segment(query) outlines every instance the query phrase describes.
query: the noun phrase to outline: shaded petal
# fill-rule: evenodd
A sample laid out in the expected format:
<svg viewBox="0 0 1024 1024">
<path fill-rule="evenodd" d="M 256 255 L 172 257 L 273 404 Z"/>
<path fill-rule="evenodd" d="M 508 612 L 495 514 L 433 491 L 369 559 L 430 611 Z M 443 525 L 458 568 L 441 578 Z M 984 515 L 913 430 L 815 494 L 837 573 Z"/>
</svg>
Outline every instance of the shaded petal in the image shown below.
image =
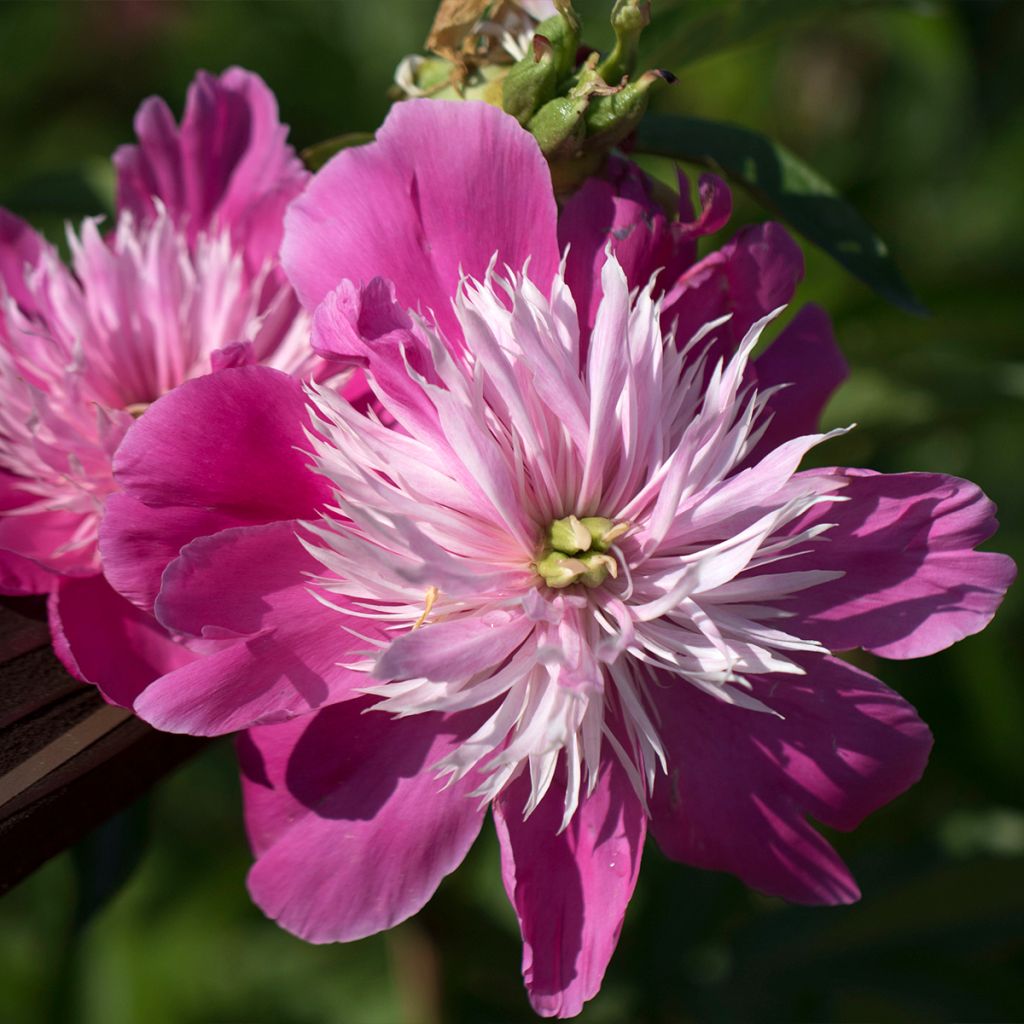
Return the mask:
<svg viewBox="0 0 1024 1024">
<path fill-rule="evenodd" d="M 768 313 L 789 302 L 803 274 L 804 266 L 800 248 L 783 227 L 772 221 L 742 229 L 734 239 L 690 268 L 667 292 L 663 308 L 663 324 L 676 327 L 677 342 L 686 343 L 704 324 L 730 313 L 732 318 L 715 334 L 723 339 L 724 349 L 714 352 L 714 357 L 731 355 L 752 324 Z"/>
<path fill-rule="evenodd" d="M 532 815 L 524 822 L 522 813 L 531 791 L 529 775 L 524 773 L 494 800 L 494 817 L 501 848 L 503 881 L 518 916 L 524 944 L 523 973 L 533 1009 L 542 1016 L 572 1017 L 580 1012 L 584 1003 L 598 992 L 608 963 L 616 945 L 639 869 L 646 827 L 644 812 L 620 763 L 613 757 L 605 759 L 595 791 L 584 798 L 566 829 L 559 834 L 563 815 L 564 778 L 557 779 Z"/>
<path fill-rule="evenodd" d="M 668 759 L 669 775 L 658 775 L 651 801 L 652 832 L 669 857 L 698 867 L 731 872 L 752 887 L 797 903 L 847 904 L 860 898 L 857 885 L 831 846 L 807 821 L 808 814 L 831 828 L 848 830 L 913 784 L 923 772 L 931 745 L 930 733 L 907 702 L 870 675 L 831 657 L 805 658 L 806 677 L 751 676 L 753 695 L 783 717 L 734 707 L 668 677 L 651 690 Z"/>
<path fill-rule="evenodd" d="M 213 640 L 236 639 L 191 664 L 158 679 L 136 700 L 135 711 L 150 723 L 166 731 L 210 735 L 235 731 L 259 723 L 279 721 L 352 696 L 354 687 L 367 684 L 366 673 L 351 671 L 338 664 L 369 645 L 366 640 L 351 636 L 345 626 L 372 633 L 373 624 L 350 618 L 319 603 L 309 592 L 309 576 L 323 569 L 303 548 L 295 535 L 297 523 L 284 522 L 229 530 L 191 542 L 168 567 L 155 608 L 158 621 L 173 631 Z"/>
<path fill-rule="evenodd" d="M 723 227 L 731 212 L 731 195 L 727 185 L 714 175 L 703 175 L 700 183 L 701 213 L 694 218 L 689 199 L 689 186 L 685 175 L 679 171 L 680 201 L 680 222 L 669 222 L 665 209 L 654 198 L 651 179 L 630 161 L 610 157 L 602 177 L 591 177 L 565 202 L 559 216 L 558 228 L 559 248 L 568 248 L 565 276 L 577 306 L 582 327 L 593 327 L 602 293 L 601 272 L 609 246 L 625 273 L 630 289 L 646 286 L 654 274 L 660 274 L 656 296 L 671 288 L 696 259 L 696 239 Z"/>
<path fill-rule="evenodd" d="M 754 464 L 775 448 L 793 438 L 817 433 L 822 411 L 831 396 L 848 374 L 847 364 L 836 342 L 827 313 L 817 305 L 809 304 L 801 309 L 790 323 L 754 363 L 758 388 L 763 391 L 778 385 L 787 385 L 769 398 L 764 415 L 772 415 L 771 423 L 746 462 Z"/>
<path fill-rule="evenodd" d="M 442 789 L 431 766 L 447 755 L 479 724 L 480 713 L 456 715 L 425 714 L 399 720 L 369 709 L 373 701 L 363 699 L 327 708 L 310 717 L 249 731 L 239 743 L 247 826 L 258 859 L 249 874 L 249 890 L 258 907 L 289 931 L 310 942 L 351 941 L 391 927 L 423 908 L 443 878 L 460 864 L 479 832 L 485 811 L 467 794 L 477 782 L 468 778 Z"/>
<path fill-rule="evenodd" d="M 113 590 L 101 574 L 82 578 L 62 578 L 50 597 L 48 608 L 54 649 L 70 673 L 80 680 L 95 684 L 109 703 L 130 708 L 141 691 L 157 677 L 194 661 L 197 655 L 173 640 L 152 616 L 136 608 Z"/>
<path fill-rule="evenodd" d="M 922 473 L 882 474 L 860 469 L 837 469 L 830 472 L 847 482 L 840 494 L 848 500 L 816 508 L 789 527 L 796 533 L 817 522 L 835 523 L 806 555 L 778 563 L 780 572 L 808 568 L 843 571 L 844 576 L 778 602 L 779 607 L 796 616 L 787 620 L 786 630 L 816 639 L 834 651 L 860 647 L 894 659 L 926 656 L 986 627 L 1017 571 L 1012 560 L 1004 555 L 972 550 L 996 530 L 995 506 L 974 483 L 950 476 Z"/>
<path fill-rule="evenodd" d="M 124 490 L 139 500 L 155 506 L 178 506 L 214 509 L 234 515 L 238 524 L 313 516 L 315 509 L 331 496 L 325 480 L 309 468 L 310 457 L 303 452 L 310 447 L 303 430 L 311 423 L 302 386 L 291 377 L 265 366 L 249 366 L 227 369 L 188 381 L 155 402 L 129 431 L 114 457 L 114 476 Z M 108 529 L 105 544 L 115 543 Z"/>
<path fill-rule="evenodd" d="M 555 204 L 547 165 L 535 140 L 510 116 L 484 102 L 413 100 L 393 106 L 372 144 L 339 152 L 314 178 L 303 195 L 290 206 L 281 260 L 302 301 L 311 311 L 345 278 L 364 284 L 379 276 L 395 282 L 401 307 L 434 312 L 445 333 L 457 339 L 461 332 L 449 306 L 463 272 L 481 279 L 496 251 L 499 265 L 520 269 L 529 257 L 531 278 L 545 291 L 558 267 Z"/>
</svg>

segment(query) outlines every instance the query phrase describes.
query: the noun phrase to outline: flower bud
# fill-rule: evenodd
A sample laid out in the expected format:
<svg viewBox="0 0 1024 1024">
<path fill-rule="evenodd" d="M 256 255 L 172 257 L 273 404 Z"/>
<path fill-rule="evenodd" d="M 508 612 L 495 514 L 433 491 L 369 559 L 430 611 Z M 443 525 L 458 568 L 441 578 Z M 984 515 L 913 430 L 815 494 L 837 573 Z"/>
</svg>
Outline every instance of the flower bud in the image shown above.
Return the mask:
<svg viewBox="0 0 1024 1024">
<path fill-rule="evenodd" d="M 548 532 L 548 543 L 555 551 L 570 555 L 589 550 L 592 543 L 592 535 L 588 527 L 575 516 L 571 515 L 553 522 Z"/>
<path fill-rule="evenodd" d="M 554 550 L 534 564 L 537 572 L 548 586 L 557 589 L 565 588 L 579 581 L 582 575 L 588 572 L 588 566 L 581 561 Z"/>
</svg>

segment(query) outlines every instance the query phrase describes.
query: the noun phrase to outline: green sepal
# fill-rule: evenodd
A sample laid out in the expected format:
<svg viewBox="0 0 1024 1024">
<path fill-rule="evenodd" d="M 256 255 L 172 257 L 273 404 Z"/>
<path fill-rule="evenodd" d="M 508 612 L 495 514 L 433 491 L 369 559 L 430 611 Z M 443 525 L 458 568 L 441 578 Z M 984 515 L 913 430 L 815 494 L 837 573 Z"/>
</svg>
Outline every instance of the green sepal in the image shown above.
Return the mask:
<svg viewBox="0 0 1024 1024">
<path fill-rule="evenodd" d="M 610 54 L 600 65 L 598 70 L 604 80 L 611 85 L 617 84 L 626 76 L 631 76 L 635 70 L 640 37 L 643 31 L 650 23 L 650 0 L 617 0 L 612 12 L 611 23 L 616 35 L 616 43 Z"/>
<path fill-rule="evenodd" d="M 585 134 L 585 114 L 590 101 L 589 96 L 567 96 L 557 97 L 544 105 L 528 122 L 527 127 L 537 140 L 543 153 L 550 158 L 574 156 L 581 147 Z"/>
<path fill-rule="evenodd" d="M 646 112 L 652 87 L 659 82 L 672 80 L 666 72 L 652 71 L 646 73 L 636 80 L 628 83 L 614 93 L 594 96 L 585 116 L 588 148 L 610 149 L 626 138 L 634 131 Z"/>
<path fill-rule="evenodd" d="M 503 83 L 502 105 L 504 110 L 525 126 L 538 109 L 553 98 L 560 75 L 557 61 L 551 48 L 540 43 L 540 37 L 535 35 L 534 50 L 511 68 Z"/>
</svg>

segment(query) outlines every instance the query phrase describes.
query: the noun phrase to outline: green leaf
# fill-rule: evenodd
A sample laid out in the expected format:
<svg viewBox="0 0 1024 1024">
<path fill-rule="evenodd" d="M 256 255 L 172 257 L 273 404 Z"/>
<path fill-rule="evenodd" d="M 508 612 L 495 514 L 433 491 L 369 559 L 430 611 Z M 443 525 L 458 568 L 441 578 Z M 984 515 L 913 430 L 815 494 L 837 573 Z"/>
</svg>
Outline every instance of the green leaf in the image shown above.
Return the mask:
<svg viewBox="0 0 1024 1024">
<path fill-rule="evenodd" d="M 636 151 L 695 163 L 722 174 L 751 194 L 758 202 L 836 260 L 839 264 L 897 307 L 921 316 L 928 312 L 905 283 L 885 243 L 853 207 L 843 199 L 828 182 L 781 145 L 752 130 L 730 124 L 674 115 L 647 115 L 636 132 Z"/>
<path fill-rule="evenodd" d="M 345 149 L 363 145 L 373 141 L 374 135 L 370 132 L 349 132 L 315 144 L 303 149 L 300 155 L 304 163 L 309 170 L 315 172 L 327 163 L 334 155 Z"/>
</svg>

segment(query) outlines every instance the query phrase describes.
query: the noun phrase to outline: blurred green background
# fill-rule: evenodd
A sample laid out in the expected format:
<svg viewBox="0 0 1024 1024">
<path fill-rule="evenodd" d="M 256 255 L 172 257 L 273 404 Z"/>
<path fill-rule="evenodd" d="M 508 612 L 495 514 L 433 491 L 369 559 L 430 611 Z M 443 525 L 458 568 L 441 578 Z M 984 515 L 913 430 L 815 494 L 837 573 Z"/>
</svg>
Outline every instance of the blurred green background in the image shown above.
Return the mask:
<svg viewBox="0 0 1024 1024">
<path fill-rule="evenodd" d="M 648 33 L 649 58 L 681 78 L 658 102 L 660 109 L 740 122 L 784 142 L 839 186 L 890 244 L 905 275 L 932 314 L 918 319 L 888 306 L 814 250 L 800 296 L 828 307 L 851 366 L 851 378 L 828 412 L 829 425 L 857 421 L 860 428 L 829 446 L 830 461 L 892 471 L 924 469 L 971 477 L 999 503 L 1003 525 L 996 548 L 1024 556 L 1024 347 L 1021 343 L 1024 281 L 1024 74 L 1024 4 L 655 0 L 656 27 Z M 798 909 L 752 893 L 731 878 L 668 864 L 651 845 L 604 989 L 579 1019 L 590 1022 L 971 1021 L 1024 1020 L 1024 688 L 1020 686 L 1024 603 L 1017 591 L 988 631 L 922 663 L 867 663 L 918 707 L 937 739 L 925 780 L 852 834 L 831 837 L 864 888 L 862 903 L 843 909 Z M 0 1021 L 85 1024 L 415 1024 L 530 1021 L 520 982 L 518 932 L 500 886 L 495 842 L 486 835 L 421 916 L 388 934 L 345 946 L 307 946 L 266 922 L 247 900 L 243 881 L 249 858 L 241 828 L 231 747 L 221 742 L 75 851 L 57 858 L 0 902 Z M 131 137 L 131 116 L 143 96 L 161 93 L 178 112 L 194 69 L 241 64 L 262 73 L 275 91 L 297 147 L 381 122 L 393 65 L 421 44 L 434 10 L 432 2 L 165 2 L 3 3 L 0 11 L 0 202 L 59 238 L 63 221 L 101 211 L 111 203 L 110 151 Z M 603 2 L 580 4 L 593 45 L 607 45 Z M 740 200 L 734 225 L 761 216 L 751 202 Z"/>
</svg>

